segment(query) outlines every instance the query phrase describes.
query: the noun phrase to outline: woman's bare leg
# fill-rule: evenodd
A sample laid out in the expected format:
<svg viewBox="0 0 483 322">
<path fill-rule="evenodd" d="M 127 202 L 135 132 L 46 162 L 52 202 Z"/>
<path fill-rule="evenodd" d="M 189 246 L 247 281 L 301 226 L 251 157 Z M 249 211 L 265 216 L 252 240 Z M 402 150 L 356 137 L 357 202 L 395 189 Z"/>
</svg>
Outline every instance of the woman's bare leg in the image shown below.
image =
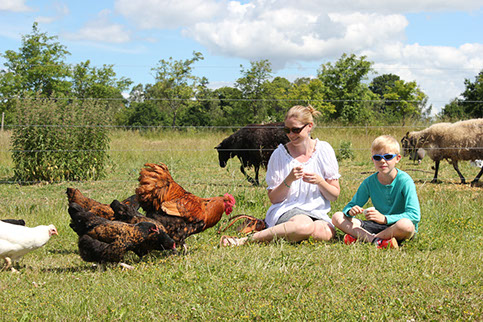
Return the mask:
<svg viewBox="0 0 483 322">
<path fill-rule="evenodd" d="M 311 236 L 314 231 L 315 227 L 314 222 L 310 217 L 301 214 L 293 217 L 288 221 L 284 223 L 266 229 L 256 233 L 252 237 L 252 241 L 261 241 L 268 242 L 272 241 L 275 237 L 279 237 L 284 238 L 289 241 L 296 242 L 307 239 Z"/>
<path fill-rule="evenodd" d="M 314 230 L 311 236 L 316 240 L 321 241 L 328 241 L 334 237 L 335 235 L 335 229 L 325 221 L 321 220 L 318 220 L 314 221 Z"/>
</svg>

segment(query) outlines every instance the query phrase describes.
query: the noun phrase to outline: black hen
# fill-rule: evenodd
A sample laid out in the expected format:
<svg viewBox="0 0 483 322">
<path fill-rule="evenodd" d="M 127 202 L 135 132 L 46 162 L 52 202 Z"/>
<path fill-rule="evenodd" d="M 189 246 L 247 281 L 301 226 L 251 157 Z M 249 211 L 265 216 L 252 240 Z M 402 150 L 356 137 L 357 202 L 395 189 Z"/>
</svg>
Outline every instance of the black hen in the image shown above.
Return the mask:
<svg viewBox="0 0 483 322">
<path fill-rule="evenodd" d="M 25 226 L 25 221 L 22 219 L 1 219 L 1 221 L 12 224 L 18 225 Z"/>
<path fill-rule="evenodd" d="M 162 232 L 168 233 L 165 227 L 157 220 L 151 217 L 147 217 L 142 214 L 133 206 L 117 200 L 114 200 L 110 205 L 110 206 L 114 213 L 114 220 L 121 221 L 126 223 L 135 224 L 141 222 L 150 222 L 156 225 Z"/>
<path fill-rule="evenodd" d="M 175 243 L 166 233 L 158 229 L 156 224 L 148 222 L 140 222 L 136 224 L 131 224 L 118 221 L 112 221 L 95 215 L 85 211 L 82 207 L 75 203 L 69 204 L 69 213 L 72 220 L 69 226 L 78 234 L 79 238 L 78 244 L 80 257 L 87 261 L 98 262 L 102 263 L 107 262 L 120 262 L 125 254 L 129 251 L 136 253 L 140 258 L 152 250 L 167 250 L 175 248 Z"/>
</svg>

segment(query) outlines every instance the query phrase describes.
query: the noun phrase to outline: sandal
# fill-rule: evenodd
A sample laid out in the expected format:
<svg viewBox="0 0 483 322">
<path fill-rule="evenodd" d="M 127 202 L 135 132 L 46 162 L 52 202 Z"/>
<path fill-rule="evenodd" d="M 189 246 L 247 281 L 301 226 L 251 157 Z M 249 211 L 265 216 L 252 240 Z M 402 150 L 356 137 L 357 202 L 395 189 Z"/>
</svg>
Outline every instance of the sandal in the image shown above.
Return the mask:
<svg viewBox="0 0 483 322">
<path fill-rule="evenodd" d="M 231 247 L 235 246 L 239 246 L 243 245 L 248 241 L 248 237 L 239 238 L 223 235 L 220 240 L 220 247 L 226 247 L 231 246 Z"/>
</svg>

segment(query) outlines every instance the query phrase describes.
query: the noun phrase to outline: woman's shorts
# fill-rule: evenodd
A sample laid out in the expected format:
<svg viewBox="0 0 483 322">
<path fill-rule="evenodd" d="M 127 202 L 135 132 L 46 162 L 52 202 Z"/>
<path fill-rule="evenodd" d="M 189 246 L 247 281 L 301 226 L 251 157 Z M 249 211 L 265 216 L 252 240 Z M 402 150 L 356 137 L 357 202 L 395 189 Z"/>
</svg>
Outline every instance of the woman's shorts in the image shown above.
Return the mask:
<svg viewBox="0 0 483 322">
<path fill-rule="evenodd" d="M 321 218 L 316 218 L 309 212 L 305 210 L 304 210 L 297 207 L 294 208 L 289 210 L 280 216 L 275 225 L 278 225 L 287 222 L 293 217 L 297 215 L 301 215 L 301 214 L 305 215 L 309 217 L 314 221 L 318 220 Z"/>
</svg>

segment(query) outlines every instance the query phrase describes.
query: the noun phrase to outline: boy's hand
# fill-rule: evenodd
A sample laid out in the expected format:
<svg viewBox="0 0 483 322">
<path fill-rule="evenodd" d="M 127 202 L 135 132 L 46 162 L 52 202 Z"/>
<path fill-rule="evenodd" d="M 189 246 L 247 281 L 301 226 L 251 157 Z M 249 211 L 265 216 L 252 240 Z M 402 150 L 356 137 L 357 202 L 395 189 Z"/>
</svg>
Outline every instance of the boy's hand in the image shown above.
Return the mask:
<svg viewBox="0 0 483 322">
<path fill-rule="evenodd" d="M 353 217 L 357 215 L 358 214 L 359 214 L 363 213 L 364 209 L 359 206 L 355 205 L 357 206 L 353 206 L 348 212 L 349 215 Z"/>
<path fill-rule="evenodd" d="M 363 212 L 365 216 L 366 220 L 370 220 L 380 224 L 386 224 L 386 217 L 373 207 L 372 207 L 363 211 Z"/>
</svg>

